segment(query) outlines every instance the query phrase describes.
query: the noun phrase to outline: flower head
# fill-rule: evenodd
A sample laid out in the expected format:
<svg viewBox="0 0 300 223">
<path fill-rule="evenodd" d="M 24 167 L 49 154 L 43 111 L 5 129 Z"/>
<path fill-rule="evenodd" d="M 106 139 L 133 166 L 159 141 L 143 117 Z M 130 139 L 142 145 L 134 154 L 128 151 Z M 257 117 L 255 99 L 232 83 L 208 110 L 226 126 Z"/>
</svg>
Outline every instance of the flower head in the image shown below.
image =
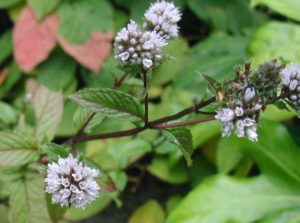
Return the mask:
<svg viewBox="0 0 300 223">
<path fill-rule="evenodd" d="M 73 205 L 78 208 L 84 208 L 87 204 L 96 199 L 99 193 L 100 188 L 94 178 L 99 176 L 99 171 L 95 169 L 90 168 L 84 165 L 71 155 L 67 158 L 59 158 L 58 162 L 54 163 L 48 164 L 46 183 L 46 192 L 52 194 L 52 202 L 58 204 L 62 206 L 66 206 Z"/>
<path fill-rule="evenodd" d="M 289 99 L 291 103 L 294 107 L 296 109 L 299 111 L 300 109 L 300 64 L 291 64 L 286 67 L 286 68 L 282 70 L 281 74 L 282 82 L 283 87 L 285 88 Z"/>
<path fill-rule="evenodd" d="M 179 10 L 173 3 L 164 1 L 158 1 L 155 3 L 151 4 L 150 8 L 146 11 L 145 16 L 146 20 L 144 26 L 147 30 L 153 30 L 160 34 L 161 35 L 167 37 L 165 38 L 177 37 L 178 35 L 178 31 L 179 29 L 177 24 L 178 22 L 181 18 L 181 14 Z"/>
<path fill-rule="evenodd" d="M 127 27 L 122 29 L 117 35 L 115 39 L 114 47 L 115 53 L 115 57 L 121 65 L 142 65 L 144 69 L 149 69 L 159 64 L 162 59 L 162 55 L 161 48 L 167 44 L 164 38 L 154 31 L 149 31 L 143 32 L 134 21 L 131 20 Z"/>
</svg>

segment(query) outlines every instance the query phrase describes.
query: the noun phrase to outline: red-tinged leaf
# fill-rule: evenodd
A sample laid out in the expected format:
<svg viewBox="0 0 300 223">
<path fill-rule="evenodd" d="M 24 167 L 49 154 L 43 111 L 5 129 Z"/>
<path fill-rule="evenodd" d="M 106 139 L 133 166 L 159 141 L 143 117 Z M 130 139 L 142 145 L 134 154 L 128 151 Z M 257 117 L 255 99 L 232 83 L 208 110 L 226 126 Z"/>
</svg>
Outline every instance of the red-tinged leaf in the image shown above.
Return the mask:
<svg viewBox="0 0 300 223">
<path fill-rule="evenodd" d="M 8 75 L 9 71 L 6 67 L 5 70 L 4 68 L 1 72 L 0 70 L 0 86 L 3 84 L 6 79 Z"/>
<path fill-rule="evenodd" d="M 43 22 L 39 23 L 36 18 L 32 11 L 28 6 L 22 12 L 18 19 L 16 23 L 13 31 L 14 53 L 15 58 L 20 67 L 23 71 L 28 72 L 32 71 L 36 66 L 46 59 L 55 46 L 56 44 L 56 36 L 58 28 L 58 16 L 54 15 L 47 17 Z"/>
<path fill-rule="evenodd" d="M 72 44 L 68 42 L 62 37 L 58 38 L 59 42 L 63 49 L 79 63 L 95 73 L 99 72 L 101 68 L 102 61 L 106 59 L 109 55 L 112 47 L 111 42 L 114 35 L 110 32 L 104 33 L 98 32 L 94 32 L 86 43 L 82 44 Z"/>
</svg>

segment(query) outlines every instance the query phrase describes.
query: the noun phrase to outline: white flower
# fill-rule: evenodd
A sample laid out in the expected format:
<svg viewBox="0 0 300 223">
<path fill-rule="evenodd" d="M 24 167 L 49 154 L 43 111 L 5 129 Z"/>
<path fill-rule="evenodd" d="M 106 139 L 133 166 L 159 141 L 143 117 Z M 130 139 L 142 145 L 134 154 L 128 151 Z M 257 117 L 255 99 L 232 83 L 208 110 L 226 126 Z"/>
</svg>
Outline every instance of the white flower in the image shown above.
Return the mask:
<svg viewBox="0 0 300 223">
<path fill-rule="evenodd" d="M 228 108 L 223 108 L 225 109 L 222 109 L 218 111 L 217 112 L 217 116 L 216 114 L 215 118 L 220 120 L 222 122 L 229 122 L 233 120 L 235 116 L 235 114 L 233 110 Z"/>
<path fill-rule="evenodd" d="M 235 109 L 235 113 L 237 117 L 243 116 L 244 112 L 243 108 L 241 107 L 236 107 Z"/>
<path fill-rule="evenodd" d="M 52 194 L 52 202 L 58 204 L 62 206 L 66 206 L 73 205 L 78 208 L 83 208 L 92 201 L 95 200 L 99 193 L 100 188 L 94 178 L 99 176 L 99 171 L 95 169 L 90 168 L 84 165 L 71 155 L 67 158 L 59 158 L 58 162 L 54 163 L 48 164 L 46 183 L 46 192 Z"/>
<path fill-rule="evenodd" d="M 233 122 L 229 121 L 231 122 L 222 122 L 222 137 L 226 137 L 230 136 L 232 131 L 234 127 Z"/>
<path fill-rule="evenodd" d="M 157 32 L 161 35 L 167 37 L 165 38 L 176 37 L 178 36 L 178 31 L 179 29 L 177 24 L 181 18 L 181 14 L 179 10 L 173 3 L 164 1 L 158 1 L 155 3 L 151 4 L 150 8 L 146 11 L 145 15 L 146 21 L 144 25 L 144 27 L 148 30 L 153 30 Z"/>
<path fill-rule="evenodd" d="M 245 136 L 245 132 L 244 127 L 245 129 L 245 125 L 243 121 L 244 120 L 238 120 L 236 123 L 236 135 L 239 137 L 243 137 Z"/>
<path fill-rule="evenodd" d="M 157 65 L 161 62 L 162 56 L 161 48 L 167 45 L 166 40 L 161 36 L 154 31 L 150 32 L 150 31 L 143 32 L 134 21 L 131 20 L 127 27 L 122 29 L 117 35 L 115 39 L 114 47 L 115 53 L 115 57 L 121 65 L 142 65 L 145 69 L 149 69 Z"/>
<path fill-rule="evenodd" d="M 286 67 L 286 68 L 281 71 L 282 84 L 285 86 L 289 87 L 292 91 L 296 89 L 297 86 L 299 86 L 300 76 L 300 64 L 291 64 Z"/>
<path fill-rule="evenodd" d="M 257 141 L 258 140 L 257 127 L 256 125 L 252 125 L 252 126 L 246 128 L 246 136 L 247 136 L 249 140 L 253 141 Z"/>
<path fill-rule="evenodd" d="M 251 87 L 248 87 L 245 91 L 245 93 L 244 98 L 246 102 L 250 101 L 251 100 L 255 97 L 256 93 L 255 88 Z"/>
</svg>

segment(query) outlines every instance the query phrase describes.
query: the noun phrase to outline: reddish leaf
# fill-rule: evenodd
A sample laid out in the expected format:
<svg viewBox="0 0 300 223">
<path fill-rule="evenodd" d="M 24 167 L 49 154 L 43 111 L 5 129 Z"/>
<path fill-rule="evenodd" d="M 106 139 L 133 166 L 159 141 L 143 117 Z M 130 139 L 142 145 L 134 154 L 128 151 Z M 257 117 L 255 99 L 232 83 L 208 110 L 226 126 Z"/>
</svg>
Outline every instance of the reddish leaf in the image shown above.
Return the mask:
<svg viewBox="0 0 300 223">
<path fill-rule="evenodd" d="M 95 73 L 98 73 L 100 70 L 102 61 L 106 59 L 109 55 L 112 47 L 111 43 L 113 36 L 113 34 L 109 32 L 108 33 L 94 32 L 86 43 L 82 44 L 71 44 L 61 37 L 58 38 L 60 44 L 65 51 L 70 55 L 79 63 Z"/>
<path fill-rule="evenodd" d="M 14 51 L 14 55 L 16 60 L 20 67 L 23 71 L 28 72 L 32 71 L 38 64 L 45 60 L 56 45 L 56 36 L 58 28 L 58 17 L 54 15 L 47 17 L 43 22 L 39 23 L 38 22 L 32 10 L 27 6 L 22 12 L 18 19 L 16 23 L 13 31 Z"/>
</svg>

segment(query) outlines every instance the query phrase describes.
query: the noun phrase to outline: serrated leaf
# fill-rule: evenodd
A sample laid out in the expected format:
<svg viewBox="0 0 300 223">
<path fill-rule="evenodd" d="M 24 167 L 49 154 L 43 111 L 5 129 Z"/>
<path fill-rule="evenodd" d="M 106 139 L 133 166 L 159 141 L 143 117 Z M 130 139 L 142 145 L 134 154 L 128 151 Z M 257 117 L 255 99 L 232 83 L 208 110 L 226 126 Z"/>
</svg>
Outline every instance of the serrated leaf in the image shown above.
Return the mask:
<svg viewBox="0 0 300 223">
<path fill-rule="evenodd" d="M 173 128 L 175 129 L 171 129 L 164 131 L 165 134 L 170 141 L 178 146 L 181 150 L 185 158 L 188 165 L 189 166 L 190 166 L 192 165 L 192 161 L 191 156 L 193 152 L 193 144 L 192 135 L 190 131 L 188 129 L 184 128 Z"/>
<path fill-rule="evenodd" d="M 102 88 L 100 89 L 85 89 L 71 95 L 70 98 L 77 103 L 93 112 L 98 112 L 110 117 L 118 118 L 126 120 L 131 120 L 131 121 L 139 119 L 143 119 L 144 115 L 143 105 L 135 98 L 129 94 L 117 90 L 106 88 Z"/>
<path fill-rule="evenodd" d="M 81 44 L 87 41 L 90 36 L 92 32 L 99 31 L 101 32 L 106 31 L 113 31 L 113 15 L 112 8 L 109 2 L 105 0 L 86 0 L 84 1 L 65 1 L 59 10 L 60 25 L 59 29 L 59 33 L 66 40 L 70 43 L 74 43 Z"/>
<path fill-rule="evenodd" d="M 34 95 L 33 100 L 34 108 L 36 119 L 36 124 L 35 135 L 40 142 L 50 142 L 54 137 L 61 120 L 63 112 L 63 94 L 51 91 L 43 86 L 39 86 Z"/>
<path fill-rule="evenodd" d="M 300 197 L 299 190 L 288 186 L 284 182 L 280 183 L 275 183 L 265 176 L 262 176 L 250 179 L 241 179 L 222 175 L 218 175 L 207 180 L 201 184 L 191 192 L 188 195 L 176 208 L 170 215 L 166 222 L 169 223 L 206 223 L 211 222 L 215 223 L 234 222 L 256 222 L 266 216 L 278 211 L 289 208 L 300 208 Z"/>
<path fill-rule="evenodd" d="M 28 0 L 27 2 L 34 12 L 38 20 L 41 20 L 46 16 L 55 10 L 63 0 L 53 0 L 49 1 L 33 0 Z"/>
<path fill-rule="evenodd" d="M 44 183 L 43 178 L 38 175 L 26 174 L 25 176 L 11 183 L 9 188 L 10 196 L 9 205 L 10 203 L 10 217 L 11 223 L 50 223 L 52 222 L 47 211 L 47 206 L 45 198 Z"/>
<path fill-rule="evenodd" d="M 70 152 L 69 148 L 66 146 L 59 145 L 52 143 L 50 144 L 45 144 L 40 146 L 40 148 L 43 152 L 47 154 L 48 159 L 52 162 L 57 162 L 60 157 L 65 158 L 67 158 L 69 156 Z"/>
<path fill-rule="evenodd" d="M 39 155 L 37 151 L 37 145 L 35 141 L 32 137 L 20 133 L 4 132 L 0 132 L 0 167 L 13 166 L 19 166 L 27 164 L 36 161 L 39 157 Z"/>
</svg>

